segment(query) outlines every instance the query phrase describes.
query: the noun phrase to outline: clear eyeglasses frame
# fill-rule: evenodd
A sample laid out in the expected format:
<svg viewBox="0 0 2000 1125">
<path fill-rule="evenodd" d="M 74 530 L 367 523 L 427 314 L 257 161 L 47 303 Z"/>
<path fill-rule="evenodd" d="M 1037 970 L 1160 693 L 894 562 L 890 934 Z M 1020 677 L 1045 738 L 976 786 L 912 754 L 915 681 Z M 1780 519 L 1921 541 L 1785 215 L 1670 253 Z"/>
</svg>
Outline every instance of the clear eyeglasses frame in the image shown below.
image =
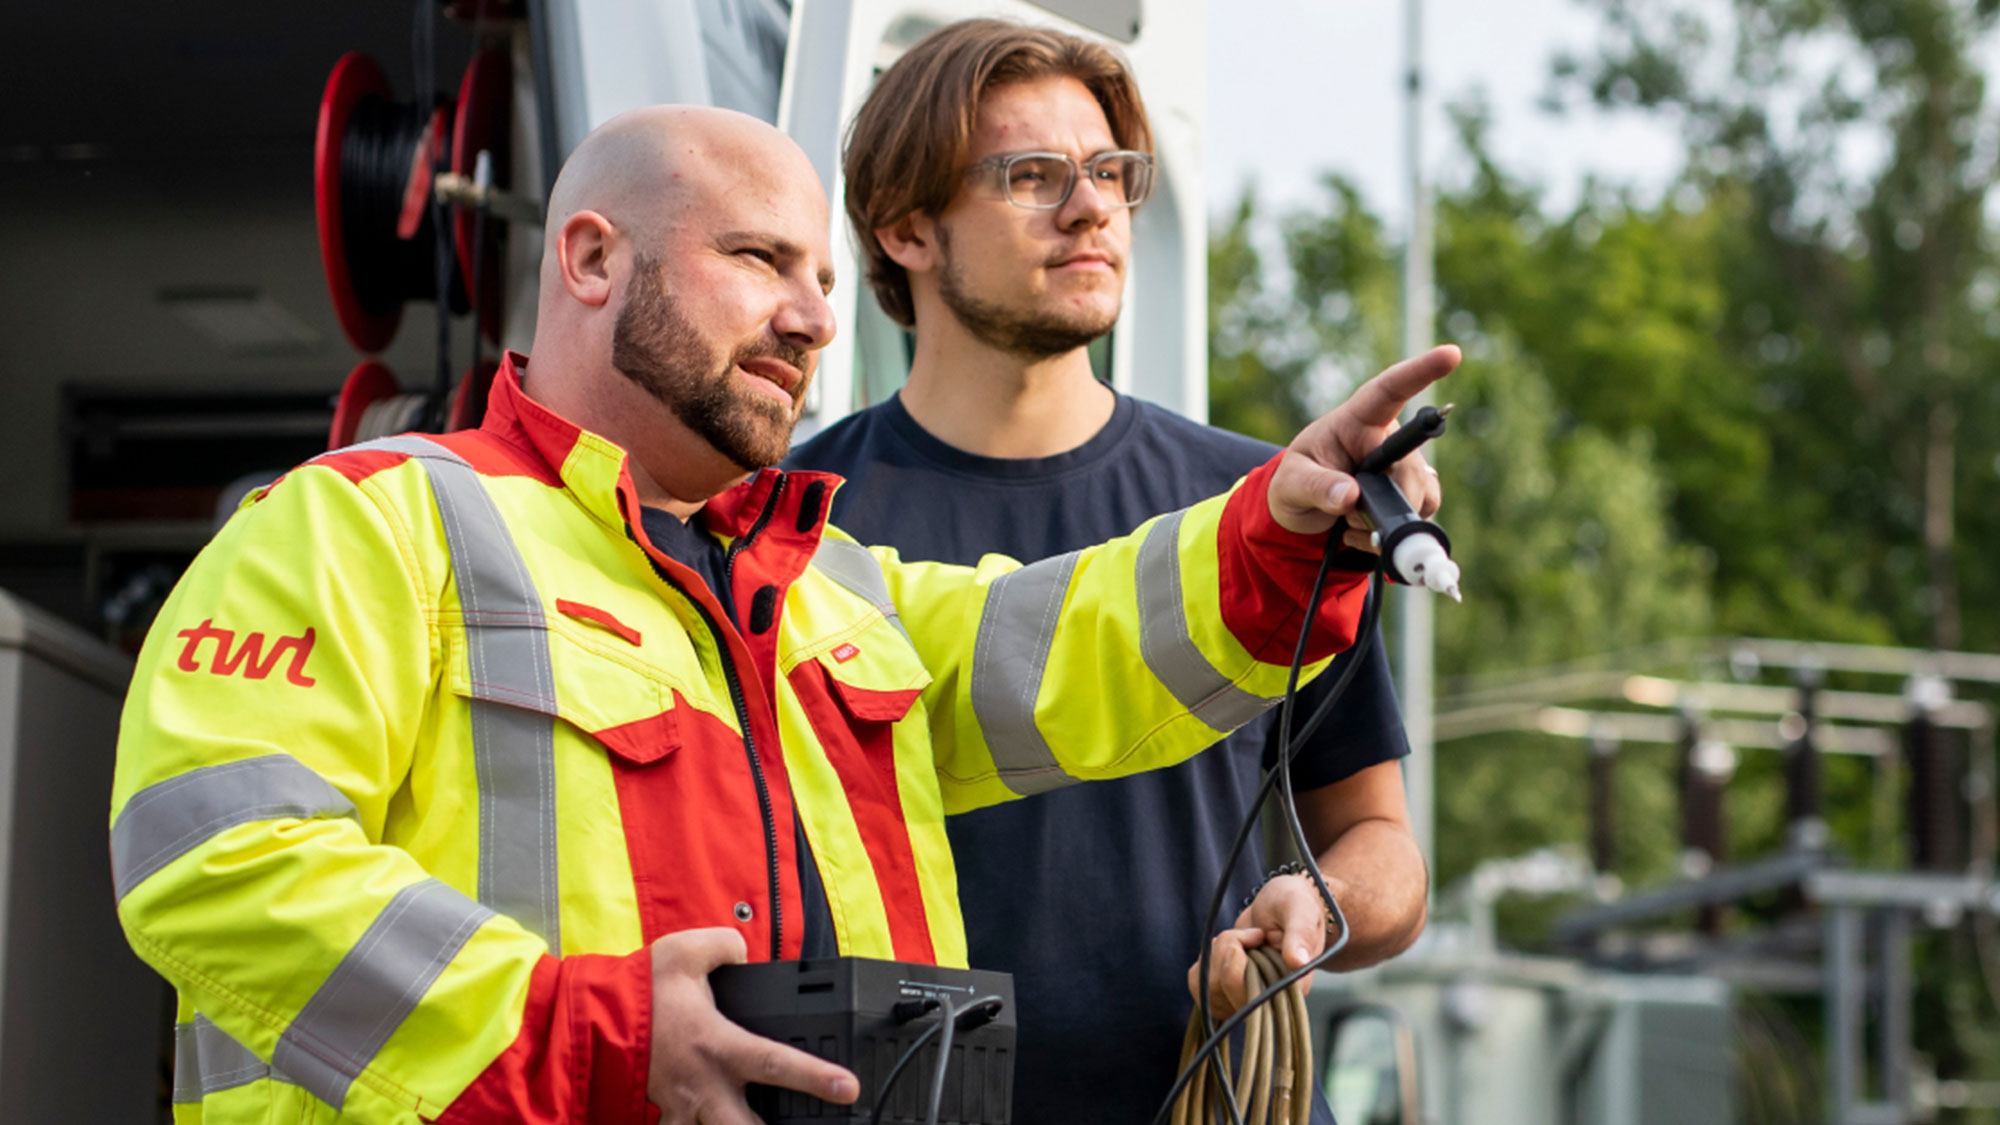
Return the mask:
<svg viewBox="0 0 2000 1125">
<path fill-rule="evenodd" d="M 1069 201 L 1080 178 L 1078 162 L 1067 154 L 1052 152 L 1025 152 L 998 155 L 973 163 L 966 174 L 988 173 L 990 185 L 1012 205 L 1033 210 L 1057 210 Z M 1127 150 L 1112 150 L 1095 155 L 1084 162 L 1081 169 L 1090 175 L 1093 188 L 1107 206 L 1114 209 L 1133 208 L 1144 202 L 1151 192 L 1155 160 L 1150 154 Z"/>
</svg>

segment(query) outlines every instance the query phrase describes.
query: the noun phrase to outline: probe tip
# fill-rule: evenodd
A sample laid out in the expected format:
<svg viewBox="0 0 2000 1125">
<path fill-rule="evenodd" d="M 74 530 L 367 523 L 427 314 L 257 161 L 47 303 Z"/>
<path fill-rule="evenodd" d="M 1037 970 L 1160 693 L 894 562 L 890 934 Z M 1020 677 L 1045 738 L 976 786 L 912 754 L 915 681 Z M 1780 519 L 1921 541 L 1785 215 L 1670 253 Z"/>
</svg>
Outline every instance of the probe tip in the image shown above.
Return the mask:
<svg viewBox="0 0 2000 1125">
<path fill-rule="evenodd" d="M 1455 408 L 1455 403 L 1447 403 L 1438 409 L 1438 413 L 1440 417 L 1448 416 Z"/>
</svg>

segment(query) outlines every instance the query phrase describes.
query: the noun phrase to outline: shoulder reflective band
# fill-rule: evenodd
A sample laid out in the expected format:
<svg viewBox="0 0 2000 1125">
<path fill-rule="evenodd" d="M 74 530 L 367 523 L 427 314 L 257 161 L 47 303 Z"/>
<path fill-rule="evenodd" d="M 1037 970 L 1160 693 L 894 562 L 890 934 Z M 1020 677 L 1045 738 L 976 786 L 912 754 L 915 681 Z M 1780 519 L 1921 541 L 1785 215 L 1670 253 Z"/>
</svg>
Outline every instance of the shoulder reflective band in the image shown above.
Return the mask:
<svg viewBox="0 0 2000 1125">
<path fill-rule="evenodd" d="M 480 802 L 478 899 L 543 938 L 554 956 L 561 955 L 558 885 L 553 717 L 556 713 L 555 686 L 542 603 L 527 567 L 493 500 L 476 473 L 459 455 L 425 438 L 410 433 L 354 446 L 402 453 L 418 460 L 427 473 L 446 535 L 467 636 L 474 750 Z"/>
<path fill-rule="evenodd" d="M 111 832 L 111 850 L 115 892 L 120 901 L 141 882 L 177 858 L 232 826 L 263 820 L 355 817 L 356 809 L 346 797 L 320 775 L 287 754 L 273 754 L 194 769 L 142 789 L 122 808 Z"/>
<path fill-rule="evenodd" d="M 352 1080 L 364 1071 L 464 944 L 493 912 L 433 878 L 403 888 L 394 896 L 280 1036 L 271 1066 L 328 1104 L 340 1109 Z"/>
<path fill-rule="evenodd" d="M 907 640 L 909 636 L 888 593 L 887 584 L 879 563 L 868 549 L 856 543 L 823 536 L 812 561 L 812 565 L 845 589 L 876 606 Z"/>
<path fill-rule="evenodd" d="M 1060 788 L 1078 781 L 1062 769 L 1035 722 L 1034 708 L 1045 673 L 1060 612 L 1078 556 L 1073 552 L 1039 561 L 998 578 L 990 585 L 977 632 L 969 688 L 974 713 L 1003 784 L 1024 797 Z"/>
<path fill-rule="evenodd" d="M 288 1078 L 275 1072 L 252 1052 L 198 1012 L 192 1022 L 175 1024 L 175 1059 L 172 1098 L 173 1104 L 197 1104 L 204 1096 L 267 1078 L 291 1084 Z"/>
<path fill-rule="evenodd" d="M 1238 687 L 1202 654 L 1190 633 L 1185 607 L 1178 540 L 1185 510 L 1162 516 L 1150 529 L 1137 556 L 1136 577 L 1141 617 L 1141 655 L 1148 669 L 1187 710 L 1215 730 L 1226 734 L 1253 720 L 1281 700 L 1249 693 Z"/>
</svg>

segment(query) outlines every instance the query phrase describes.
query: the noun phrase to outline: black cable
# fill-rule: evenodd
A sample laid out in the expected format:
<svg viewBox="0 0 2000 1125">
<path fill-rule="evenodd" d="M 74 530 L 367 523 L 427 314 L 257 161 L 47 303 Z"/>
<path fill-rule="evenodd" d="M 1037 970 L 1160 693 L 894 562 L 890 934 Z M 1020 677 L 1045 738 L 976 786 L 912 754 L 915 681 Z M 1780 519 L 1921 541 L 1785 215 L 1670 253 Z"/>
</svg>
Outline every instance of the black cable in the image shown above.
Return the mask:
<svg viewBox="0 0 2000 1125">
<path fill-rule="evenodd" d="M 1280 745 L 1281 749 L 1245 815 L 1228 856 L 1222 866 L 1201 933 L 1198 975 L 1198 1001 L 1203 1029 L 1212 1033 L 1215 1024 L 1210 997 L 1212 942 L 1229 879 L 1277 778 L 1287 776 L 1297 739 L 1290 735 L 1292 710 L 1312 622 L 1325 587 L 1338 537 L 1330 528 L 1326 547 L 1306 603 L 1307 609 L 1288 675 L 1279 721 Z M 1217 1084 L 1232 1125 L 1243 1125 L 1232 1080 L 1225 1067 L 1211 1057 L 1212 1075 Z M 1349 658 L 1330 695 L 1336 697 L 1343 693 L 1357 661 Z M 1200 1056 L 1190 1062 L 1189 1070 L 1198 1068 Z"/>
<path fill-rule="evenodd" d="M 482 307 L 487 296 L 484 285 L 486 231 L 490 207 L 486 196 L 482 195 L 473 215 L 470 260 L 470 275 L 465 280 L 471 319 L 470 351 L 472 378 L 477 378 L 481 361 L 483 324 Z M 477 153 L 474 157 L 475 176 L 478 165 Z"/>
<path fill-rule="evenodd" d="M 1239 827 L 1204 919 L 1199 1001 L 1206 1026 L 1214 1022 L 1208 1001 L 1209 935 L 1214 933 L 1227 889 L 1227 876 L 1238 862 L 1263 805 L 1304 740 L 1309 738 L 1347 689 L 1373 643 L 1381 600 L 1382 572 L 1379 564 L 1372 576 L 1372 584 L 1358 629 L 1357 643 L 1335 660 L 1339 666 L 1332 688 L 1303 729 L 1281 739 L 1281 752 L 1266 776 Z M 1309 616 L 1295 651 L 1279 721 L 1281 734 L 1289 727 L 1311 621 Z M 1312 605 L 1317 606 L 1331 567 L 1332 556 L 1339 546 L 1331 537 L 1310 595 Z M 1322 897 L 1332 898 L 1321 883 Z M 1289 815 L 1296 817 L 1295 807 Z"/>
<path fill-rule="evenodd" d="M 879 1125 L 896 1083 L 908 1064 L 928 1041 L 942 1030 L 943 1023 L 939 1022 L 925 1029 L 900 1056 L 892 1067 L 876 1097 L 875 1105 L 870 1118 L 871 1125 Z"/>
<path fill-rule="evenodd" d="M 996 1019 L 1005 1005 L 1003 999 L 996 995 L 986 995 L 973 1000 L 961 1008 L 954 1009 L 944 996 L 925 999 L 923 1009 L 908 1018 L 915 1019 L 928 1012 L 942 1010 L 945 1014 L 907 1047 L 889 1071 L 877 1095 L 870 1119 L 871 1125 L 879 1125 L 896 1083 L 909 1064 L 933 1036 L 944 1032 L 939 1054 L 940 1059 L 934 1076 L 928 1115 L 929 1125 L 936 1125 L 945 1074 L 948 1069 L 953 1029 L 972 1030 Z"/>
<path fill-rule="evenodd" d="M 424 98 L 408 105 L 371 95 L 356 101 L 340 144 L 340 206 L 343 248 L 353 291 L 362 308 L 374 317 L 395 314 L 406 300 L 430 298 L 435 292 L 430 252 L 436 229 L 428 217 L 411 240 L 396 236 L 411 165 L 431 115 Z"/>
<path fill-rule="evenodd" d="M 956 1021 L 956 1012 L 947 995 L 939 994 L 940 1009 L 939 1025 L 942 1029 L 938 1046 L 938 1060 L 934 1070 L 925 1121 L 927 1125 L 936 1125 L 949 1066 Z"/>
<path fill-rule="evenodd" d="M 477 394 L 482 352 L 483 303 L 486 298 L 484 250 L 488 217 L 490 206 L 487 194 L 482 194 L 474 210 L 468 275 L 463 280 L 471 321 L 469 385 L 466 389 L 468 413 L 476 429 L 483 413 L 484 395 Z M 479 64 L 485 44 L 485 3 L 474 4 L 470 68 Z M 483 186 L 489 189 L 502 175 L 489 156 L 489 183 Z M 470 173 L 477 180 L 479 152 L 473 152 Z M 449 426 L 451 411 L 448 404 L 444 409 L 445 424 Z M 455 221 L 450 227 L 455 238 L 458 229 Z"/>
<path fill-rule="evenodd" d="M 434 237 L 431 244 L 433 288 L 436 315 L 435 372 L 426 412 L 425 431 L 442 432 L 447 424 L 451 383 L 451 296 L 455 262 L 449 212 L 435 189 L 437 175 L 449 167 L 450 147 L 441 131 L 434 139 L 428 178 L 430 186 L 425 204 Z M 436 74 L 436 29 L 438 5 L 435 0 L 417 0 L 413 38 L 414 69 L 417 77 L 418 104 L 437 103 Z"/>
<path fill-rule="evenodd" d="M 1283 811 L 1294 844 L 1338 933 L 1323 952 L 1268 987 L 1217 1027 L 1214 1022 L 1210 996 L 1212 945 L 1208 935 L 1214 933 L 1229 880 L 1266 801 L 1276 788 L 1290 795 L 1289 768 L 1298 751 L 1343 696 L 1373 644 L 1383 595 L 1384 569 L 1379 558 L 1370 578 L 1370 588 L 1357 630 L 1357 642 L 1338 658 L 1340 669 L 1329 692 L 1303 727 L 1292 731 L 1292 713 L 1311 630 L 1335 553 L 1342 549 L 1338 538 L 1330 532 L 1311 593 L 1290 669 L 1279 721 L 1281 750 L 1245 814 L 1225 862 L 1207 913 L 1199 958 L 1197 1000 L 1209 1037 L 1184 1067 L 1155 1118 L 1154 1125 L 1164 1125 L 1183 1090 L 1204 1065 L 1212 1066 L 1232 1123 L 1243 1125 L 1232 1085 L 1216 1059 L 1217 1051 L 1248 1015 L 1344 951 L 1351 936 L 1345 916 L 1317 868 L 1299 822 L 1295 804 L 1287 800 Z"/>
<path fill-rule="evenodd" d="M 535 128 L 539 149 L 541 201 L 545 207 L 564 161 L 565 151 L 558 133 L 553 56 L 551 0 L 527 0 L 533 87 L 535 103 Z"/>
</svg>

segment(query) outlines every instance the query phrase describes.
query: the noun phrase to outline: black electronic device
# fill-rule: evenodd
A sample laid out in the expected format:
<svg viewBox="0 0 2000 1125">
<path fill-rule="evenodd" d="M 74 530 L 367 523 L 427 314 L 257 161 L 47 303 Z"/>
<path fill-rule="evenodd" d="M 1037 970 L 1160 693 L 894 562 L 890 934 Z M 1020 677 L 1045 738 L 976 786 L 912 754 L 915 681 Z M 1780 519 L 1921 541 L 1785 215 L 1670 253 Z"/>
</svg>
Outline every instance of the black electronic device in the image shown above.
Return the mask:
<svg viewBox="0 0 2000 1125">
<path fill-rule="evenodd" d="M 822 1057 L 854 1072 L 861 1094 L 852 1106 L 837 1106 L 795 1091 L 753 1085 L 746 1090 L 750 1107 L 769 1125 L 872 1121 L 917 1125 L 925 1123 L 939 1057 L 939 1020 L 946 1010 L 956 1015 L 937 1122 L 961 1125 L 1006 1125 L 1011 1119 L 1011 1092 L 1016 1028 L 1011 977 L 1005 973 L 851 957 L 722 966 L 709 977 L 718 1010 L 745 1029 Z M 928 1037 L 896 1078 L 878 1118 L 875 1105 L 899 1060 L 928 1032 Z"/>
</svg>

